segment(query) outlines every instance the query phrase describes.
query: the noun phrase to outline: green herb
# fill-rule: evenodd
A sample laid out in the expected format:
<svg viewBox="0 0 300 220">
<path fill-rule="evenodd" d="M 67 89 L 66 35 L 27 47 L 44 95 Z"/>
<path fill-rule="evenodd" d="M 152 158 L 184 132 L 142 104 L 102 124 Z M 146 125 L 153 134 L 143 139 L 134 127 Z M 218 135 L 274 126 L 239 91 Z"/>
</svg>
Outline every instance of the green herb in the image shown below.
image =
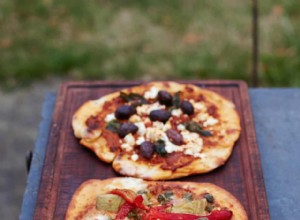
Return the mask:
<svg viewBox="0 0 300 220">
<path fill-rule="evenodd" d="M 185 126 L 188 131 L 189 129 L 189 131 L 198 133 L 203 136 L 212 136 L 212 133 L 210 131 L 204 130 L 203 130 L 202 126 L 194 121 L 188 121 L 184 123 Z"/>
<path fill-rule="evenodd" d="M 192 201 L 193 200 L 193 196 L 192 193 L 188 192 L 186 192 L 186 194 L 185 192 L 183 196 L 184 200 L 188 201 Z"/>
<path fill-rule="evenodd" d="M 147 194 L 147 191 L 145 190 L 141 190 L 137 191 L 137 194 Z"/>
<path fill-rule="evenodd" d="M 205 217 L 201 217 L 196 220 L 209 220 L 209 219 Z"/>
<path fill-rule="evenodd" d="M 154 146 L 155 150 L 160 156 L 165 157 L 167 154 L 167 152 L 165 148 L 165 142 L 162 140 L 158 140 L 155 144 L 154 142 Z"/>
<path fill-rule="evenodd" d="M 208 201 L 206 202 L 213 203 L 214 201 L 214 197 L 210 194 L 208 193 L 204 195 L 204 198 Z"/>
<path fill-rule="evenodd" d="M 180 108 L 181 99 L 180 98 L 180 93 L 182 92 L 176 92 L 173 97 L 173 106 L 176 108 Z"/>
<path fill-rule="evenodd" d="M 171 201 L 171 197 L 175 194 L 170 190 L 168 190 L 164 192 L 164 196 L 166 199 L 166 201 Z"/>
<path fill-rule="evenodd" d="M 106 129 L 112 132 L 117 133 L 119 129 L 121 124 L 116 120 L 112 120 L 108 122 L 106 126 Z"/>
<path fill-rule="evenodd" d="M 206 130 L 202 130 L 198 133 L 200 133 L 200 135 L 205 136 L 212 136 L 212 133 L 210 131 Z"/>
<path fill-rule="evenodd" d="M 142 96 L 138 94 L 134 93 L 131 93 L 127 94 L 123 92 L 120 92 L 120 96 L 124 101 L 129 102 L 133 102 L 133 105 L 136 106 L 140 105 L 145 104 L 147 103 L 146 99 Z"/>
<path fill-rule="evenodd" d="M 158 202 L 161 204 L 165 204 L 166 200 L 167 199 L 163 196 L 165 195 L 159 194 L 157 198 Z"/>
</svg>

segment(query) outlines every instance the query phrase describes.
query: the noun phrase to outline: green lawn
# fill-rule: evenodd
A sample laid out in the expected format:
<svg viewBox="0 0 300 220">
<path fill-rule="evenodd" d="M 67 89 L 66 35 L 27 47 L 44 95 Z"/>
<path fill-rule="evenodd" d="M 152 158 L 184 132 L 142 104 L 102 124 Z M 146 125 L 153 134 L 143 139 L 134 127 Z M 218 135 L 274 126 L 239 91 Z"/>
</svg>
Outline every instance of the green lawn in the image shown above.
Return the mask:
<svg viewBox="0 0 300 220">
<path fill-rule="evenodd" d="M 113 1 L 97 0 L 78 1 L 74 0 L 1 0 L 0 5 L 0 86 L 12 88 L 21 85 L 25 85 L 37 79 L 44 79 L 48 76 L 67 76 L 71 79 L 142 79 L 146 80 L 157 79 L 205 79 L 210 78 L 233 79 L 242 79 L 251 82 L 251 1 L 227 0 L 216 1 L 206 0 L 117 0 Z M 265 0 L 260 2 L 260 54 L 259 77 L 261 86 L 300 86 L 300 0 L 278 1 Z"/>
</svg>

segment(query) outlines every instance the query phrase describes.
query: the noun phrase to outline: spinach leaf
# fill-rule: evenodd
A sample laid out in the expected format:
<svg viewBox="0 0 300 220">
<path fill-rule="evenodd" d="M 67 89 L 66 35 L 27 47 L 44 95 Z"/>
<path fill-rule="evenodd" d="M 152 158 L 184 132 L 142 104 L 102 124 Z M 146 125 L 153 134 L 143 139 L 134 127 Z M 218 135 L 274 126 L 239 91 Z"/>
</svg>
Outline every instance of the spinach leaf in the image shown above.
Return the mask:
<svg viewBox="0 0 300 220">
<path fill-rule="evenodd" d="M 162 140 L 158 140 L 155 144 L 154 142 L 154 147 L 156 152 L 161 156 L 163 157 L 167 156 L 167 152 L 165 148 L 165 142 Z"/>
<path fill-rule="evenodd" d="M 120 92 L 120 96 L 123 100 L 127 102 L 134 101 L 142 100 L 146 101 L 146 99 L 142 96 L 136 93 L 131 93 L 127 94 L 123 92 Z"/>
<path fill-rule="evenodd" d="M 117 133 L 121 125 L 120 122 L 119 122 L 116 120 L 112 120 L 108 122 L 106 126 L 106 129 L 115 133 Z"/>
<path fill-rule="evenodd" d="M 199 124 L 193 121 L 188 121 L 184 123 L 185 126 L 188 131 L 189 129 L 189 131 L 198 133 L 203 136 L 212 136 L 212 133 L 210 131 L 204 130 L 203 131 L 203 127 Z"/>
<path fill-rule="evenodd" d="M 178 108 L 180 108 L 181 99 L 180 98 L 180 93 L 182 92 L 176 92 L 173 97 L 173 107 Z"/>
<path fill-rule="evenodd" d="M 187 201 L 192 201 L 193 200 L 193 196 L 192 193 L 188 192 L 187 192 L 183 194 L 183 199 Z"/>
</svg>

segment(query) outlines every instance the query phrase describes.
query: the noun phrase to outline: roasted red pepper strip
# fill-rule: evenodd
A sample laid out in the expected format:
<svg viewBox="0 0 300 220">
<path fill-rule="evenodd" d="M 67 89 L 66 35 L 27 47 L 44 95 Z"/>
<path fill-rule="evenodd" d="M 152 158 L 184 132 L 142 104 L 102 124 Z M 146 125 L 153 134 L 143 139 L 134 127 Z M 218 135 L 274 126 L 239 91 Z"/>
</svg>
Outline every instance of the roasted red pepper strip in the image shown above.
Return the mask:
<svg viewBox="0 0 300 220">
<path fill-rule="evenodd" d="M 230 220 L 232 216 L 232 212 L 227 210 L 213 211 L 208 215 L 206 216 L 199 216 L 191 214 L 172 213 L 168 213 L 160 207 L 153 207 L 155 208 L 150 208 L 149 212 L 146 214 L 145 214 L 143 219 L 150 220 L 154 220 L 158 219 L 163 220 L 197 220 L 200 218 L 205 218 L 208 220 Z"/>
<path fill-rule="evenodd" d="M 124 220 L 124 219 L 128 214 L 128 213 L 134 209 L 134 205 L 131 204 L 127 202 L 126 202 L 122 204 L 119 210 L 115 219 L 116 220 Z"/>
<path fill-rule="evenodd" d="M 209 220 L 227 220 L 231 219 L 232 215 L 232 211 L 226 210 L 221 210 L 217 211 L 212 211 L 210 215 L 208 217 Z"/>
<path fill-rule="evenodd" d="M 145 210 L 146 210 L 149 208 L 143 204 L 143 199 L 142 195 L 139 195 L 134 192 L 134 191 L 126 189 L 114 189 L 109 193 L 117 195 L 121 197 L 128 203 L 133 205 L 138 208 Z"/>
</svg>

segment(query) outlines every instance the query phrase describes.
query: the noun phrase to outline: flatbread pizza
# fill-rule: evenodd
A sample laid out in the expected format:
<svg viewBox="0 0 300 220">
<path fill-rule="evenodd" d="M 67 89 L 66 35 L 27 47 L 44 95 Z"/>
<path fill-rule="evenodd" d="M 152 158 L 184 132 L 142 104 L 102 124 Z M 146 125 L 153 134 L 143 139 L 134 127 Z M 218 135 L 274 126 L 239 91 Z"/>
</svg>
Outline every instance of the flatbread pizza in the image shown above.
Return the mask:
<svg viewBox="0 0 300 220">
<path fill-rule="evenodd" d="M 80 143 L 94 152 L 100 160 L 111 164 L 116 172 L 128 176 L 137 177 L 150 180 L 161 180 L 172 179 L 195 174 L 206 173 L 224 164 L 231 155 L 234 145 L 240 134 L 240 120 L 233 103 L 215 92 L 189 84 L 181 84 L 173 82 L 153 82 L 129 88 L 106 95 L 96 100 L 90 100 L 84 103 L 74 114 L 72 124 L 75 136 L 80 139 Z"/>
<path fill-rule="evenodd" d="M 247 215 L 243 207 L 235 197 L 227 191 L 211 183 L 181 182 L 167 182 L 145 181 L 141 179 L 126 177 L 121 178 L 114 178 L 103 180 L 89 180 L 83 183 L 75 192 L 70 202 L 65 216 L 65 220 L 110 220 L 114 219 L 119 220 L 210 220 L 248 220 Z"/>
</svg>

